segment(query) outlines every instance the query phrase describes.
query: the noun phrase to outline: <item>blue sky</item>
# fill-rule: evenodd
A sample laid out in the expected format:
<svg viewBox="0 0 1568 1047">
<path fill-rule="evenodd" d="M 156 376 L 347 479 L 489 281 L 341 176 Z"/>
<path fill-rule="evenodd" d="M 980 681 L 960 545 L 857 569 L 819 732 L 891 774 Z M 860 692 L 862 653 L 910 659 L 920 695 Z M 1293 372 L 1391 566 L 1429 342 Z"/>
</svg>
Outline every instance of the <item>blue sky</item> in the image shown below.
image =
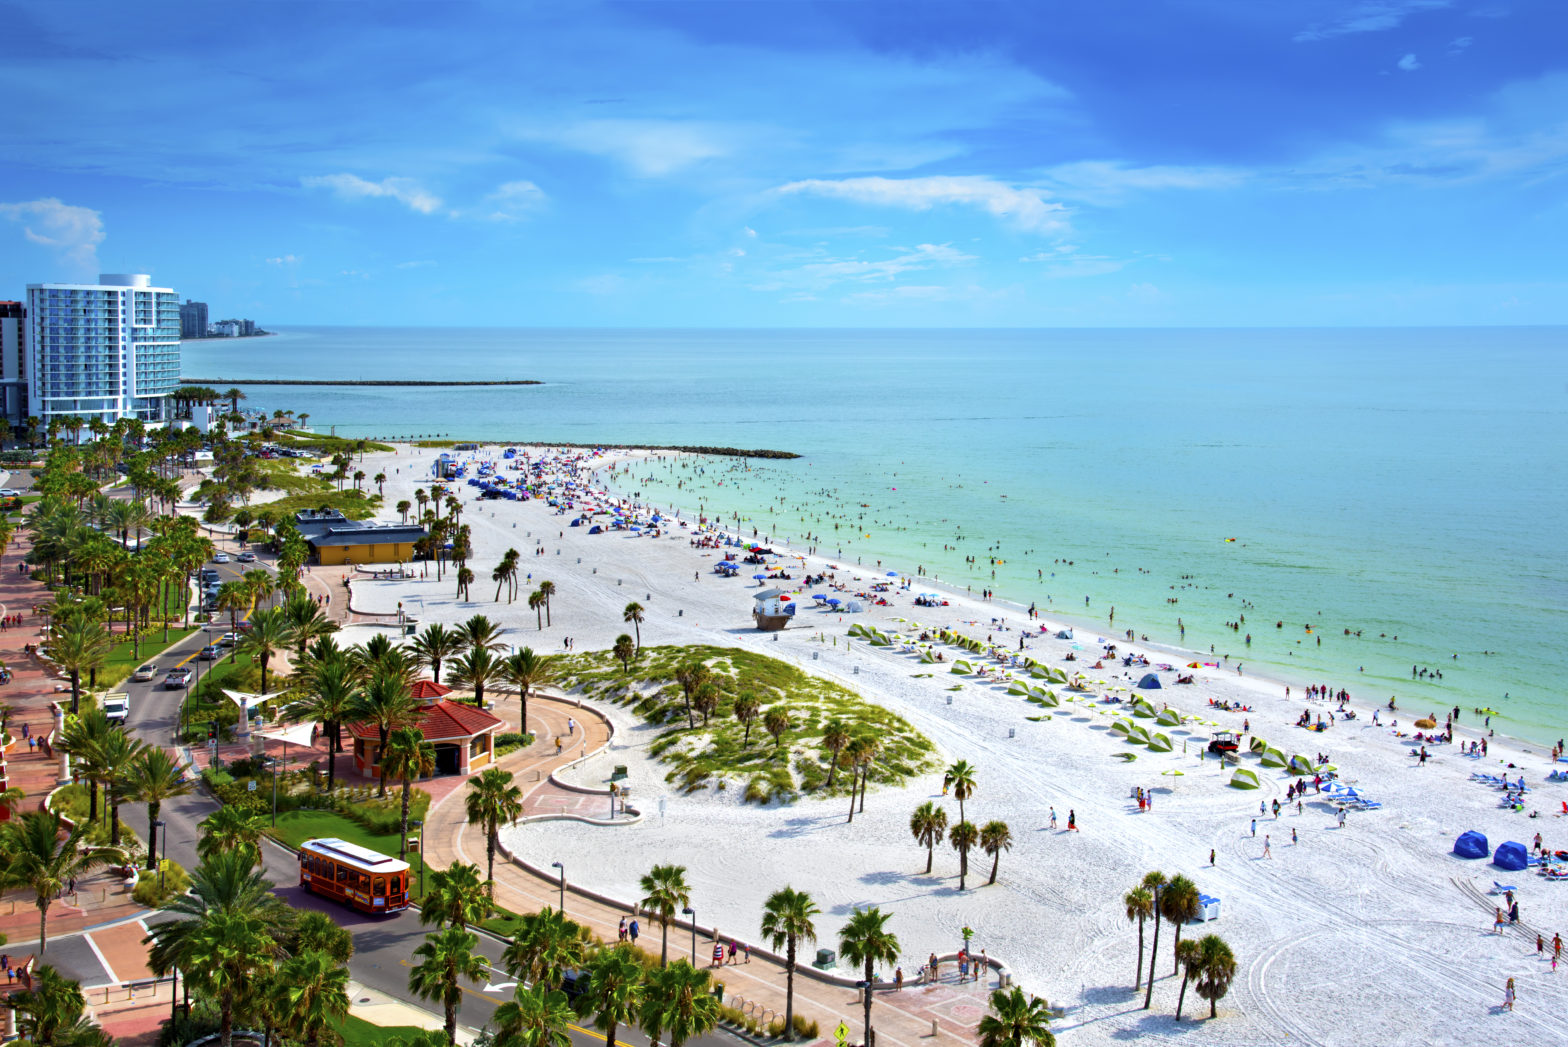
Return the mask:
<svg viewBox="0 0 1568 1047">
<path fill-rule="evenodd" d="M 0 4 L 9 40 L 0 74 L 6 113 L 0 179 L 0 297 L 20 296 L 25 283 L 140 270 L 227 315 L 287 323 L 549 326 L 989 326 L 1257 324 L 1563 324 L 1568 318 L 1568 10 L 1563 0 L 1043 0 L 1021 3 L 149 3 Z"/>
</svg>

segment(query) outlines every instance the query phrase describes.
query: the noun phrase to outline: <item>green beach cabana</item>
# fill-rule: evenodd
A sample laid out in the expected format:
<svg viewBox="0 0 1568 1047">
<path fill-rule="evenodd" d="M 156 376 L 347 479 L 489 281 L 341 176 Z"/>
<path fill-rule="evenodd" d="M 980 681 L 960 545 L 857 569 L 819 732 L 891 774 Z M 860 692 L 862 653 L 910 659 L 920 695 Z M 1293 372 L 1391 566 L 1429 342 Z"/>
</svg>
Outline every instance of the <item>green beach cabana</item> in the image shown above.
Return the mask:
<svg viewBox="0 0 1568 1047">
<path fill-rule="evenodd" d="M 1232 787 L 1244 789 L 1256 789 L 1260 784 L 1256 774 L 1248 769 L 1237 769 L 1229 783 Z"/>
</svg>

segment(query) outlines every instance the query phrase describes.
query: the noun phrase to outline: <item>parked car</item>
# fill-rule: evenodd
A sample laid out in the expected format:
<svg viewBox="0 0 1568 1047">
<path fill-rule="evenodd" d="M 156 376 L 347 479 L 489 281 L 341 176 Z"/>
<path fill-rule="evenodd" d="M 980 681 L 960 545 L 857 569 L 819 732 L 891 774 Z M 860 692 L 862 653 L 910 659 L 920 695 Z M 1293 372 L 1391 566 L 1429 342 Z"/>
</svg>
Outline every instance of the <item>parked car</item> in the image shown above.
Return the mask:
<svg viewBox="0 0 1568 1047">
<path fill-rule="evenodd" d="M 208 661 L 212 661 L 218 659 L 222 653 L 222 648 L 217 644 L 209 644 L 202 648 L 199 656 L 201 660 Z"/>
<path fill-rule="evenodd" d="M 253 552 L 247 551 L 238 554 L 237 559 L 238 563 L 254 563 L 258 559 Z"/>
<path fill-rule="evenodd" d="M 163 685 L 165 689 L 181 689 L 187 686 L 193 675 L 192 669 L 184 668 L 177 668 L 172 670 L 165 676 Z"/>
<path fill-rule="evenodd" d="M 212 557 L 212 562 L 216 564 L 224 564 L 230 562 L 230 557 L 227 553 L 219 552 Z"/>
<path fill-rule="evenodd" d="M 131 679 L 136 682 L 146 682 L 151 681 L 155 678 L 159 668 L 154 664 L 148 664 L 140 667 L 133 672 Z"/>
</svg>

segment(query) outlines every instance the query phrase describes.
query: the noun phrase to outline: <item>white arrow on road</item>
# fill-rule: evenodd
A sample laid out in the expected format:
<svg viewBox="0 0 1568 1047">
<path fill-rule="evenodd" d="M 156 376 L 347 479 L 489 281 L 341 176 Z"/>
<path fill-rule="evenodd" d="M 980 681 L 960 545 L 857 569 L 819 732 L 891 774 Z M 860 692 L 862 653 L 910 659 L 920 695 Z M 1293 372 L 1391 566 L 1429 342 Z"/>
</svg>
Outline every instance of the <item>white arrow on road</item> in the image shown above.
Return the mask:
<svg viewBox="0 0 1568 1047">
<path fill-rule="evenodd" d="M 487 982 L 482 991 L 487 993 L 503 991 L 504 990 L 514 988 L 518 983 L 514 981 L 512 982 L 503 982 L 492 984 Z"/>
</svg>

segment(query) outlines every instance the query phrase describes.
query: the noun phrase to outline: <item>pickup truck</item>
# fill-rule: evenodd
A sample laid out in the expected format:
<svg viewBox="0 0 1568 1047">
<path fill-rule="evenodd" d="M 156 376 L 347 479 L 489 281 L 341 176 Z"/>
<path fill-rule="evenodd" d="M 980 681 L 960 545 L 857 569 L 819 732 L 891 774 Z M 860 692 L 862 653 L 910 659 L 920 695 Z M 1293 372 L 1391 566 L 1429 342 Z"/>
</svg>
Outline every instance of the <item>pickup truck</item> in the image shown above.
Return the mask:
<svg viewBox="0 0 1568 1047">
<path fill-rule="evenodd" d="M 123 723 L 127 718 L 130 702 L 129 695 L 125 693 L 111 693 L 103 696 L 102 707 L 109 720 Z"/>
</svg>

